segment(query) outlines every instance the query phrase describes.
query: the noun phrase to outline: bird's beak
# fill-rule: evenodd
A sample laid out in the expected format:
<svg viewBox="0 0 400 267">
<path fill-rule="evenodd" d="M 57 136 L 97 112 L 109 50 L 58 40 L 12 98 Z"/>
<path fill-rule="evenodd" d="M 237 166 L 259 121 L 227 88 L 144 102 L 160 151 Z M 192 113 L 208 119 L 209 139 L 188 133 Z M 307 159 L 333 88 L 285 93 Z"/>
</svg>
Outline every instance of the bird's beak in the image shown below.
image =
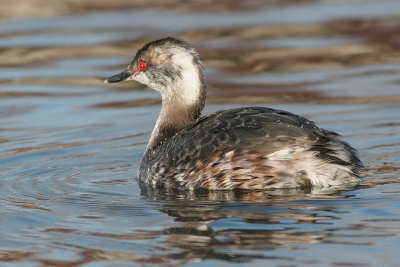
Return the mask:
<svg viewBox="0 0 400 267">
<path fill-rule="evenodd" d="M 104 82 L 105 83 L 115 83 L 128 80 L 133 74 L 134 73 L 127 72 L 126 70 L 120 73 L 107 78 Z"/>
</svg>

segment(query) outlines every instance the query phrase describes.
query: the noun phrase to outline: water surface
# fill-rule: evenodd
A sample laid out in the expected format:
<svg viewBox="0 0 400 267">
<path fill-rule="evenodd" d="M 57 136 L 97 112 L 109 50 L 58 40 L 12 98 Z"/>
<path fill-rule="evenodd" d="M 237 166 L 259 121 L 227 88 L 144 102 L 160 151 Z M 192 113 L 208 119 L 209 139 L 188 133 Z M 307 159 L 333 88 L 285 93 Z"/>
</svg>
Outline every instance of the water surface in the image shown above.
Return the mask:
<svg viewBox="0 0 400 267">
<path fill-rule="evenodd" d="M 45 9 L 17 0 L 12 10 L 5 4 L 0 16 L 0 266 L 133 266 L 152 265 L 223 266 L 233 264 L 244 266 L 395 266 L 399 261 L 400 233 L 400 4 L 396 1 L 251 1 L 229 2 L 199 1 L 191 5 L 177 2 L 146 4 L 120 0 L 109 2 L 84 0 L 74 4 L 72 0 L 59 3 L 48 2 Z M 196 47 L 207 69 L 208 99 L 204 114 L 221 109 L 250 105 L 268 106 L 288 110 L 316 121 L 321 127 L 341 133 L 344 139 L 357 148 L 366 167 L 362 174 L 364 179 L 359 187 L 339 190 L 276 190 L 265 192 L 219 192 L 179 195 L 163 191 L 141 191 L 136 180 L 137 167 L 160 109 L 160 95 L 138 84 L 104 85 L 103 79 L 122 70 L 145 42 L 168 35 L 183 38 Z"/>
</svg>

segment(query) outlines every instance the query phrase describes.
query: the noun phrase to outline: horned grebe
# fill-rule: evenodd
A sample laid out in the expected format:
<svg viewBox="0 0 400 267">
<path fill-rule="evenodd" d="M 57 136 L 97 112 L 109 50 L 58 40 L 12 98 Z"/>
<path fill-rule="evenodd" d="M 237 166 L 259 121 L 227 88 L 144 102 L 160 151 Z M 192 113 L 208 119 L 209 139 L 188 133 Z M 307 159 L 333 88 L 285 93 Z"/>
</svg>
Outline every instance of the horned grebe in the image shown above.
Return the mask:
<svg viewBox="0 0 400 267">
<path fill-rule="evenodd" d="M 338 139 L 336 133 L 318 128 L 312 121 L 288 112 L 264 107 L 249 107 L 218 111 L 203 117 L 199 117 L 205 102 L 206 88 L 202 64 L 195 50 L 186 42 L 170 37 L 148 43 L 137 52 L 132 62 L 124 71 L 105 80 L 106 84 L 129 80 L 137 81 L 161 93 L 162 99 L 162 107 L 139 167 L 139 180 L 148 186 L 154 187 L 159 186 L 180 189 L 194 189 L 203 188 L 212 190 L 235 189 L 252 189 L 289 188 L 308 186 L 326 187 L 353 184 L 359 181 L 359 170 L 362 164 L 355 151 L 349 144 Z"/>
</svg>

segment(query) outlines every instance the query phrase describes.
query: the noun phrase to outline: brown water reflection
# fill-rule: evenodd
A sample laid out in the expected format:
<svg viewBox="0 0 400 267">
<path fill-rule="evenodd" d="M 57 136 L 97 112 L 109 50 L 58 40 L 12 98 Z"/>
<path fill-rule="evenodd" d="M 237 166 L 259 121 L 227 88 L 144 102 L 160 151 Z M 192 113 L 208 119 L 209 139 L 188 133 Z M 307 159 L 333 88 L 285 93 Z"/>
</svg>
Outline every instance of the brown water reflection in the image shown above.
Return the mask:
<svg viewBox="0 0 400 267">
<path fill-rule="evenodd" d="M 41 0 L 8 2 L 0 0 L 0 206 L 0 265 L 63 266 L 168 265 L 211 266 L 229 264 L 271 266 L 337 265 L 344 266 L 395 266 L 398 262 L 399 233 L 400 151 L 400 4 L 396 1 L 313 1 L 172 1 L 153 1 L 151 5 L 144 1 L 97 1 L 83 0 L 51 1 Z M 261 192 L 207 192 L 185 193 L 162 191 L 141 191 L 136 180 L 136 170 L 160 107 L 159 95 L 138 84 L 130 83 L 114 86 L 104 86 L 104 78 L 126 66 L 139 48 L 147 41 L 169 35 L 185 39 L 196 47 L 207 70 L 208 96 L 205 114 L 219 109 L 248 105 L 272 106 L 306 116 L 325 128 L 342 133 L 344 139 L 357 148 L 366 167 L 363 172 L 364 180 L 359 187 L 337 190 L 292 190 Z"/>
</svg>

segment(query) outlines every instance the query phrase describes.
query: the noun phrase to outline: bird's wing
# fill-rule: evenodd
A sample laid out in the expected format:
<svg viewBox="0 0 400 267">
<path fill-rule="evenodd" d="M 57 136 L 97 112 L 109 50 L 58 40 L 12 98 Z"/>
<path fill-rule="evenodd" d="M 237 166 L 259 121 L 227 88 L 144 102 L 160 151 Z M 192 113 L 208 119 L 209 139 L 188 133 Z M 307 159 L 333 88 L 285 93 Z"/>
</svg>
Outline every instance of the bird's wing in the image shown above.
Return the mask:
<svg viewBox="0 0 400 267">
<path fill-rule="evenodd" d="M 328 132 L 319 128 L 311 121 L 297 115 L 284 111 L 261 107 L 249 107 L 247 108 L 242 108 L 219 111 L 205 116 L 190 124 L 170 139 L 166 141 L 166 143 L 158 153 L 168 153 L 175 156 L 169 159 L 175 162 L 191 160 L 195 158 L 199 160 L 206 160 L 216 152 L 220 152 L 236 150 L 243 150 L 261 153 L 265 155 L 286 148 L 314 143 L 321 139 L 328 138 Z"/>
</svg>

